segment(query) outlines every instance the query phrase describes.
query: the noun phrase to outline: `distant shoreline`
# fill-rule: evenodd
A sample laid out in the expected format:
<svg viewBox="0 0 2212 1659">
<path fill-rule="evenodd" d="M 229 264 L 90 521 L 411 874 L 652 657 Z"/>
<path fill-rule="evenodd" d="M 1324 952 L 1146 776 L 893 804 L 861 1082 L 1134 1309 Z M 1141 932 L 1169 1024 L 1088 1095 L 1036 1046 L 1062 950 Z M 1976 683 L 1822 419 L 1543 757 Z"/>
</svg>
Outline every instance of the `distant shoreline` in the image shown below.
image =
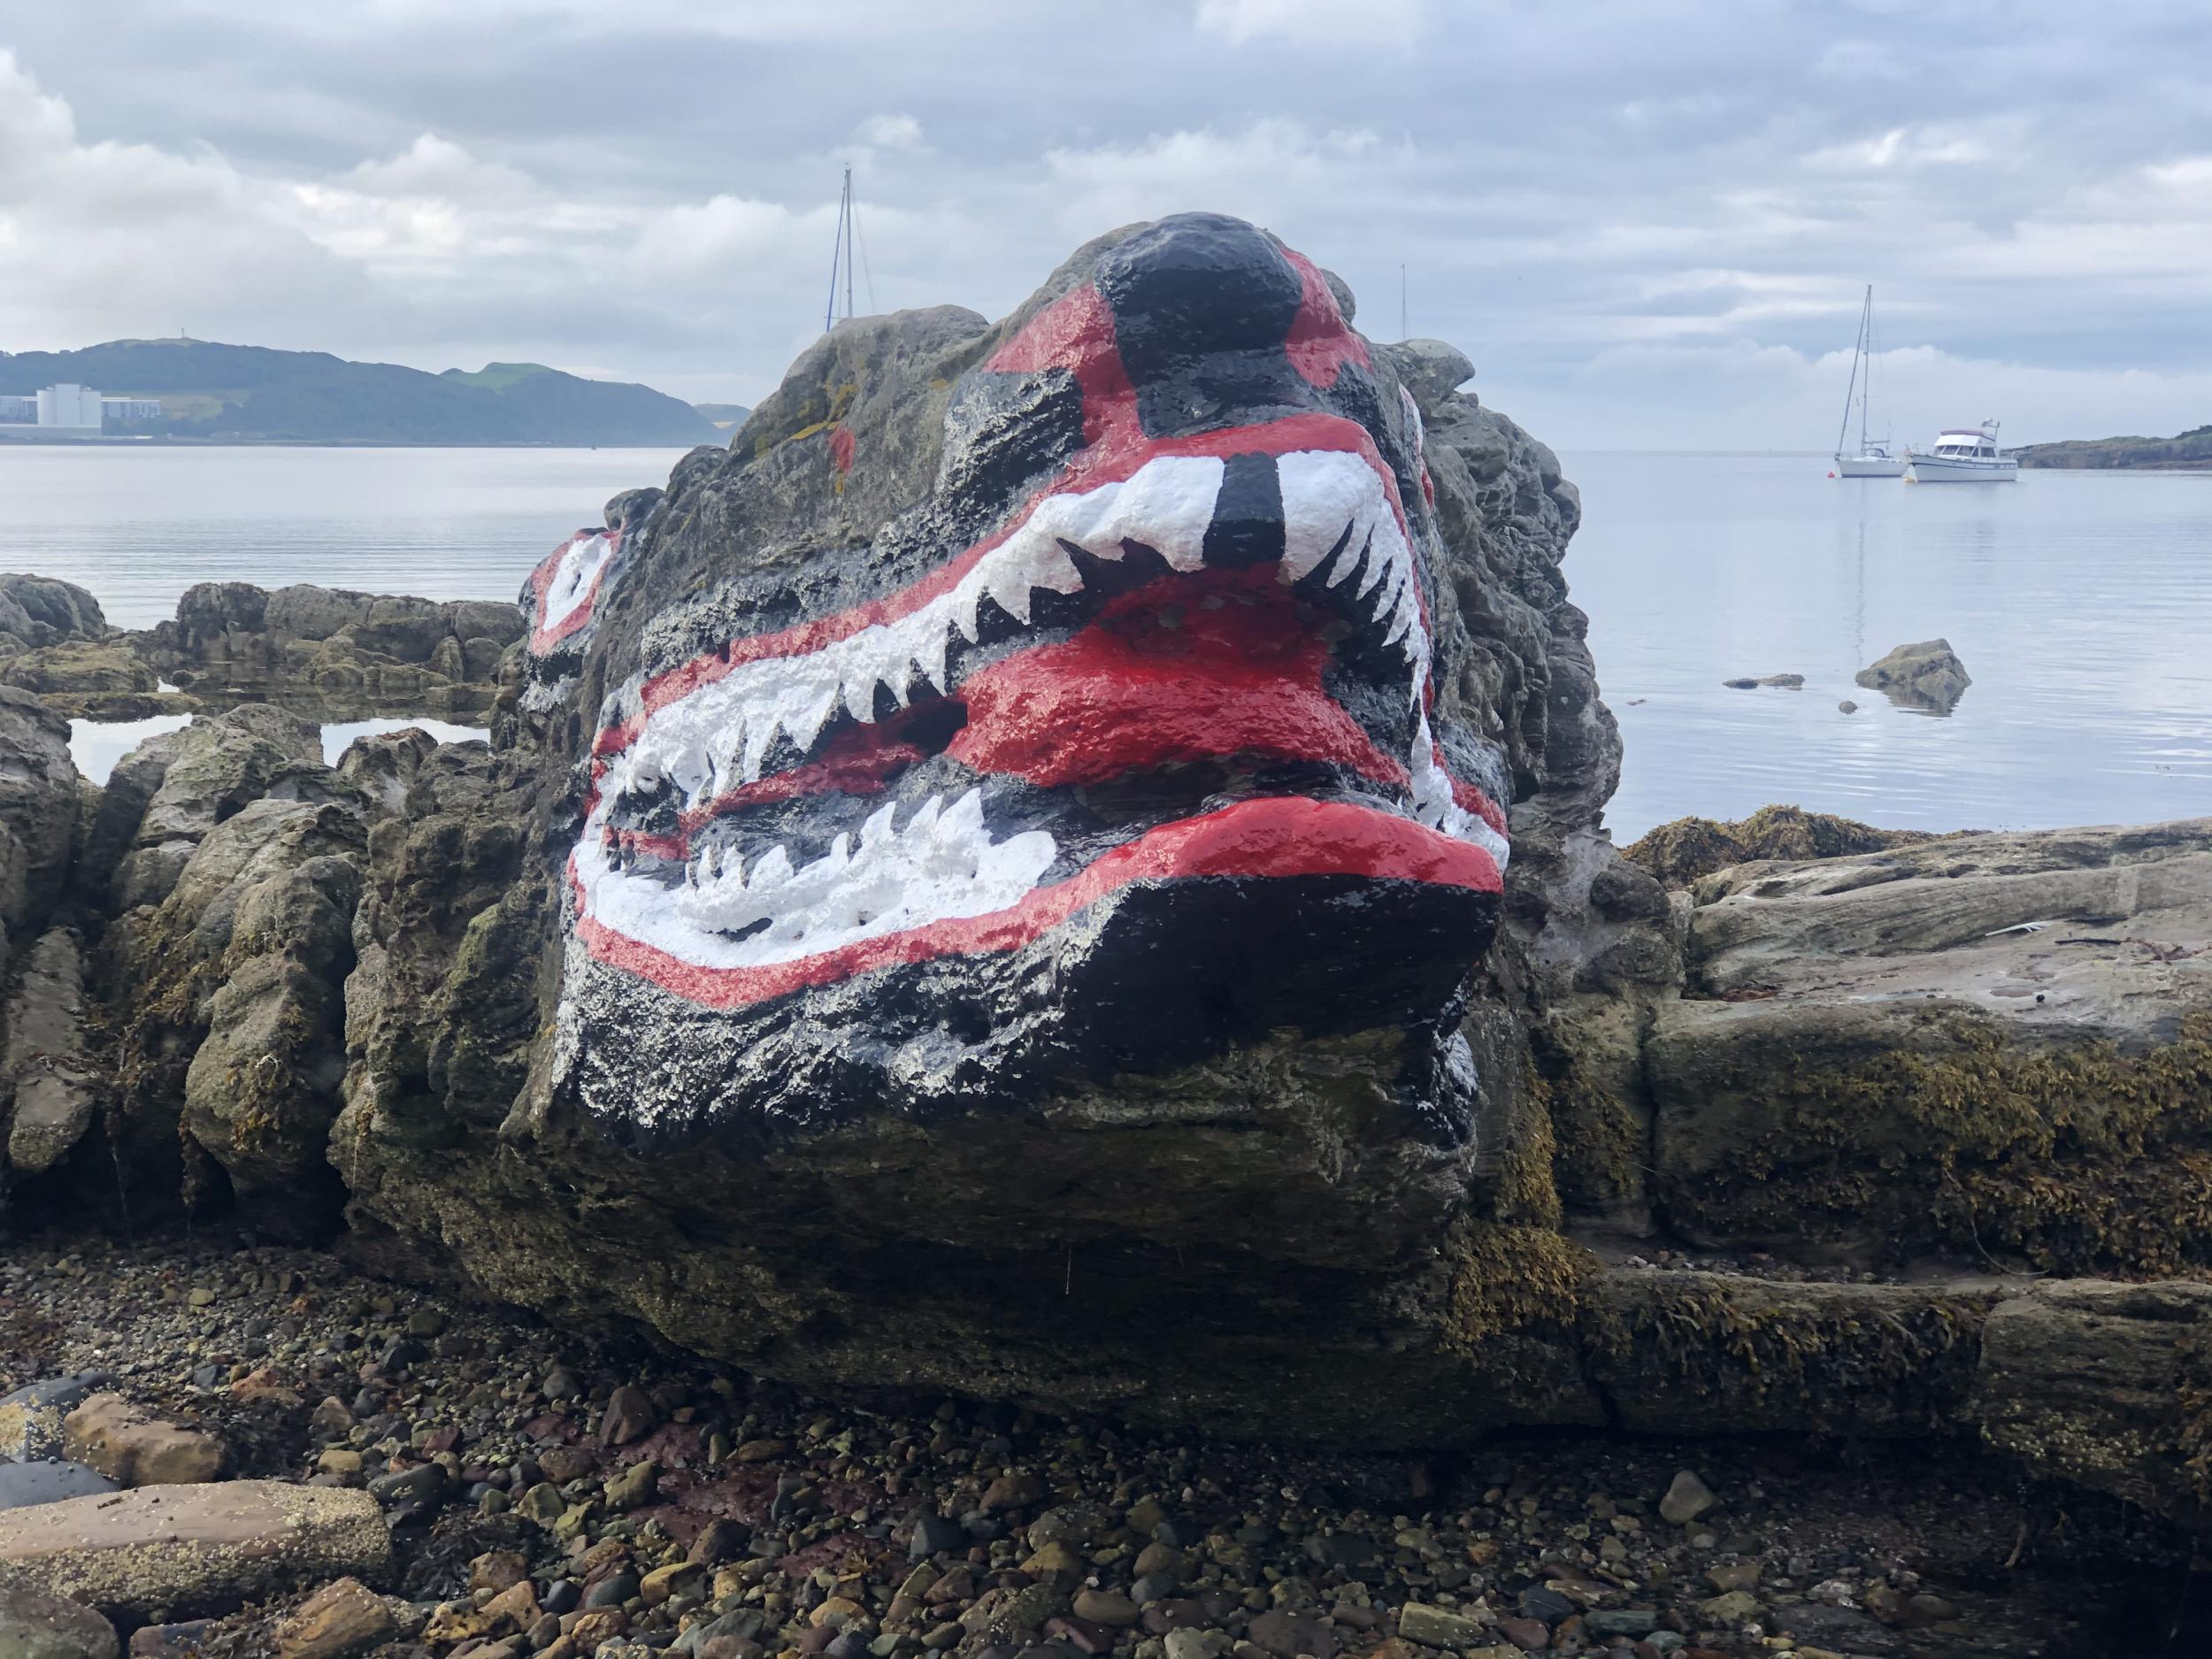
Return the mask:
<svg viewBox="0 0 2212 1659">
<path fill-rule="evenodd" d="M 521 441 L 446 442 L 395 439 L 308 439 L 204 438 L 142 436 L 28 438 L 0 434 L 0 448 L 27 449 L 199 449 L 242 448 L 347 449 L 610 449 L 660 450 L 686 449 L 680 442 Z M 688 447 L 727 447 L 703 443 Z"/>
</svg>

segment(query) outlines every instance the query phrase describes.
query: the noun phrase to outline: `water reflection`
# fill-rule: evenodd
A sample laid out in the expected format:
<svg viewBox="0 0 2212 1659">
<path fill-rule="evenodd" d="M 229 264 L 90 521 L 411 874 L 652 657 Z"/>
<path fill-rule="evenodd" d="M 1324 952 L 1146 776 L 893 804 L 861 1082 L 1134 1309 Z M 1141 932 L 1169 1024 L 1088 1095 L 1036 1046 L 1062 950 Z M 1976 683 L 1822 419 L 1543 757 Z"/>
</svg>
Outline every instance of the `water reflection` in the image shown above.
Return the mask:
<svg viewBox="0 0 2212 1659">
<path fill-rule="evenodd" d="M 188 726 L 193 716 L 178 715 L 122 722 L 71 721 L 70 751 L 78 772 L 94 784 L 105 785 L 117 764 L 146 739 Z M 412 729 L 423 730 L 442 744 L 486 739 L 487 729 L 426 718 L 392 717 L 325 724 L 320 728 L 325 763 L 334 765 L 350 743 L 359 737 Z"/>
</svg>

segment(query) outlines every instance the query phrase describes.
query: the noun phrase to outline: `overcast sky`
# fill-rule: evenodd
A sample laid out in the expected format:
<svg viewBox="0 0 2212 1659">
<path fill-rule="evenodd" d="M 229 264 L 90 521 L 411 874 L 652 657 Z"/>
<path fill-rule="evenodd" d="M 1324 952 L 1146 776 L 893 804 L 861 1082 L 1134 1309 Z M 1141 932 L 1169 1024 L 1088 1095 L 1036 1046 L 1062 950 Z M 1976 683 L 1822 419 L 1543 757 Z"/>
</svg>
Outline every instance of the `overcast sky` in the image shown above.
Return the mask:
<svg viewBox="0 0 2212 1659">
<path fill-rule="evenodd" d="M 650 384 L 693 400 L 757 401 L 820 326 L 841 162 L 857 169 L 866 308 L 953 302 L 1002 315 L 1079 241 L 1120 222 L 1199 207 L 1252 217 L 1351 281 L 1369 334 L 1398 337 L 1402 263 L 1411 332 L 1451 339 L 1477 362 L 1476 390 L 1557 446 L 1824 449 L 1832 441 L 1863 284 L 1874 281 L 1898 437 L 1994 414 L 2011 440 L 2180 429 L 2212 418 L 2212 7 L 2192 4 L 1585 0 L 1543 6 L 1470 0 L 0 0 L 0 349 L 50 349 L 168 333 L 441 367 L 519 359 Z"/>
</svg>

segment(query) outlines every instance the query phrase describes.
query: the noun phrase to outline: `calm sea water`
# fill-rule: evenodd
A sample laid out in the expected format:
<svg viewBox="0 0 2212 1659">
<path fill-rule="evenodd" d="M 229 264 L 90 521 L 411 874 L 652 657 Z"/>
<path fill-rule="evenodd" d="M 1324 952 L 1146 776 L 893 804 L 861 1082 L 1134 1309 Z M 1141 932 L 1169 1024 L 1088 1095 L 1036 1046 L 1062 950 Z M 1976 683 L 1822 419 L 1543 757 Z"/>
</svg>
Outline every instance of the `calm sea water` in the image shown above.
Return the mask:
<svg viewBox="0 0 2212 1659">
<path fill-rule="evenodd" d="M 2212 474 L 2029 473 L 2009 487 L 1829 480 L 1824 457 L 1586 453 L 1563 457 L 1584 495 L 1585 521 L 1566 567 L 1575 599 L 1587 611 L 1601 680 L 1628 745 L 1624 780 L 1608 817 L 1620 840 L 1686 812 L 1732 818 L 1778 800 L 1906 827 L 2028 827 L 2212 814 Z M 443 598 L 510 598 L 534 563 L 618 489 L 663 481 L 677 451 L 621 450 L 0 448 L 1 565 L 63 576 L 90 588 L 117 624 L 142 627 L 171 614 L 182 589 L 198 580 L 303 581 Z M 1906 712 L 1851 683 L 1854 672 L 1895 645 L 1937 635 L 1952 641 L 1975 682 L 1949 718 Z M 1724 678 L 1802 672 L 1803 691 L 1724 689 Z"/>
<path fill-rule="evenodd" d="M 1591 648 L 1627 746 L 1624 780 L 1608 815 L 1618 840 L 1686 812 L 1732 818 L 1778 801 L 1909 828 L 2042 827 L 2212 814 L 2212 474 L 2024 472 L 2016 484 L 1905 485 L 1901 480 L 1830 480 L 1824 457 L 1589 453 L 1562 457 L 1584 495 L 1585 521 L 1567 559 L 1572 596 L 1591 615 Z M 1948 718 L 1904 711 L 1852 683 L 1854 673 L 1898 644 L 1937 637 L 1948 639 L 1974 682 Z M 1728 690 L 1724 678 L 1802 672 L 1805 690 Z"/>
</svg>

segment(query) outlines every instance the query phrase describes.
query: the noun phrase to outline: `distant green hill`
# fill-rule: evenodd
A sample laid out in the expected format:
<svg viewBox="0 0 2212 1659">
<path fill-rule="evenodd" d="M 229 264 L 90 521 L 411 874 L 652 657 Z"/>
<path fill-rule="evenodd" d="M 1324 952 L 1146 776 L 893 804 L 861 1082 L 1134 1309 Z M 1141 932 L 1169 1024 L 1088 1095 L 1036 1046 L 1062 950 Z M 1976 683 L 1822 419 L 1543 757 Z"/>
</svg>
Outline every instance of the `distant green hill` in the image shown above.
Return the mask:
<svg viewBox="0 0 2212 1659">
<path fill-rule="evenodd" d="M 752 412 L 750 406 L 730 403 L 704 403 L 694 404 L 694 408 L 719 429 L 728 431 L 742 426 Z"/>
<path fill-rule="evenodd" d="M 2212 467 L 2212 425 L 2181 433 L 2171 439 L 2131 436 L 2085 441 L 2065 441 L 2026 446 L 2018 452 L 2021 464 L 2027 467 L 2072 469 L 2140 469 Z"/>
<path fill-rule="evenodd" d="M 711 422 L 688 404 L 641 385 L 589 380 L 534 364 L 492 364 L 472 374 L 455 370 L 436 375 L 398 365 L 350 362 L 331 355 L 178 340 L 112 342 L 73 351 L 0 354 L 0 394 L 27 394 L 61 381 L 93 387 L 105 396 L 161 399 L 163 419 L 109 429 L 197 439 L 343 443 L 508 444 L 672 446 L 716 442 L 723 436 Z"/>
</svg>

